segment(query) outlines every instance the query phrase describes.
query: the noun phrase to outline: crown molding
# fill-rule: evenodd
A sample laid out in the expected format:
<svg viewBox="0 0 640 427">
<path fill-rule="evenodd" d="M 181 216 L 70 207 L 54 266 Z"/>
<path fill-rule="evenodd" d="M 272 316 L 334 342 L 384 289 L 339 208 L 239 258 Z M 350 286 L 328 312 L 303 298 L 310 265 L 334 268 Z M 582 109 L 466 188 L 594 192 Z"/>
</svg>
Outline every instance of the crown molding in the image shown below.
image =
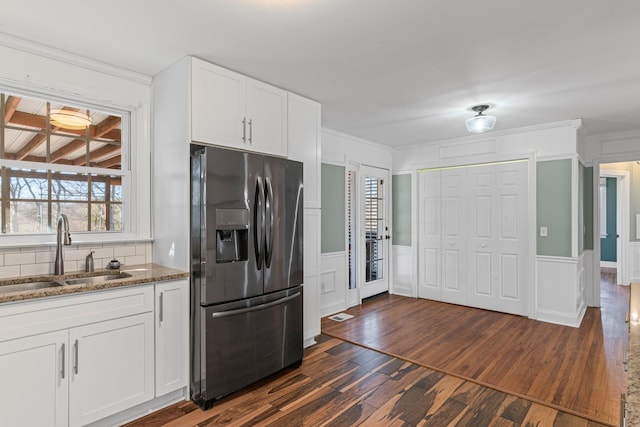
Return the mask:
<svg viewBox="0 0 640 427">
<path fill-rule="evenodd" d="M 348 139 L 353 141 L 359 143 L 380 149 L 381 149 L 391 152 L 394 150 L 391 146 L 371 141 L 367 140 L 351 135 L 338 131 L 324 127 L 323 126 L 320 132 L 330 134 L 334 136 Z"/>
<path fill-rule="evenodd" d="M 434 141 L 428 141 L 401 146 L 392 148 L 395 151 L 410 150 L 423 147 L 437 145 L 448 144 L 480 142 L 481 141 L 494 140 L 499 137 L 552 129 L 569 127 L 577 131 L 584 125 L 582 119 L 567 120 L 518 128 L 489 132 L 478 135 L 471 135 L 462 137 L 446 139 Z"/>
<path fill-rule="evenodd" d="M 20 38 L 4 33 L 0 33 L 0 46 L 6 47 L 61 62 L 110 75 L 116 77 L 125 79 L 142 84 L 151 85 L 152 77 L 139 73 L 121 68 L 88 58 L 76 55 L 68 52 Z"/>
</svg>

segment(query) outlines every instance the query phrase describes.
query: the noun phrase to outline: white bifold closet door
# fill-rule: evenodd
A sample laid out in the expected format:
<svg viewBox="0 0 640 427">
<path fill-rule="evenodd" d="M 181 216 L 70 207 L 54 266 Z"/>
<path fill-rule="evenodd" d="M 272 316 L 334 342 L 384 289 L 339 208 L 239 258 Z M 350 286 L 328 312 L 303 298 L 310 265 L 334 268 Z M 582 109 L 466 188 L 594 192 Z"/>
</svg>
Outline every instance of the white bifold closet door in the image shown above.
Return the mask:
<svg viewBox="0 0 640 427">
<path fill-rule="evenodd" d="M 419 256 L 419 297 L 522 315 L 526 315 L 526 290 L 528 278 L 528 254 L 527 235 L 528 213 L 528 161 L 517 161 L 420 172 L 420 202 L 419 223 L 420 233 Z"/>
</svg>

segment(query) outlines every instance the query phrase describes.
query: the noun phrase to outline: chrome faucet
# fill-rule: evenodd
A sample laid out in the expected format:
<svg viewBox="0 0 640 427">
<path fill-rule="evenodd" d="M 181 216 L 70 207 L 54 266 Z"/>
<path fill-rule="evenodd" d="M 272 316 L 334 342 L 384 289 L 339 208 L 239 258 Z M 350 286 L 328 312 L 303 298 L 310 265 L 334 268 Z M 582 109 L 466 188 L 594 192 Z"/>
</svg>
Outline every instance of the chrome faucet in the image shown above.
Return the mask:
<svg viewBox="0 0 640 427">
<path fill-rule="evenodd" d="M 55 260 L 54 267 L 54 275 L 60 275 L 64 274 L 64 267 L 62 245 L 64 243 L 64 245 L 71 245 L 71 237 L 69 231 L 69 224 L 67 216 L 61 213 L 57 223 L 57 247 Z M 64 232 L 64 241 L 62 237 Z"/>
</svg>

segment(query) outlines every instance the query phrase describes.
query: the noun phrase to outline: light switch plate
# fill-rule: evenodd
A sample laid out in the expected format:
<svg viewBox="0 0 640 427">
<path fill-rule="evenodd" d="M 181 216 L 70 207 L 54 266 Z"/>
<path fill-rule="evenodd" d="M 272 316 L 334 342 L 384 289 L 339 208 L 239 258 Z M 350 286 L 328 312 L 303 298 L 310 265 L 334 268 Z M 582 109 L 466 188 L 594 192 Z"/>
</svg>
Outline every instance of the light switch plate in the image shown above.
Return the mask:
<svg viewBox="0 0 640 427">
<path fill-rule="evenodd" d="M 548 231 L 547 227 L 540 227 L 540 236 L 543 237 L 547 237 L 548 233 Z"/>
</svg>

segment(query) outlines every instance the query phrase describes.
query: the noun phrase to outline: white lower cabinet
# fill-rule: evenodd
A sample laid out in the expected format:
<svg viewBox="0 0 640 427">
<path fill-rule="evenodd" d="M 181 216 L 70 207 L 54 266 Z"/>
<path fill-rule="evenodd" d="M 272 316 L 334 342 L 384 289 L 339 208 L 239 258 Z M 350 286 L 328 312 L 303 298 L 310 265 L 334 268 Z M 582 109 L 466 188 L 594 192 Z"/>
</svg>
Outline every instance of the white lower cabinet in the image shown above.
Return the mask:
<svg viewBox="0 0 640 427">
<path fill-rule="evenodd" d="M 0 426 L 67 426 L 68 412 L 68 360 L 67 356 L 68 331 L 64 330 L 1 342 L 0 343 L 0 400 L 3 408 L 0 412 Z"/>
<path fill-rule="evenodd" d="M 187 279 L 156 284 L 156 310 L 155 323 L 156 341 L 155 392 L 157 397 L 163 395 L 186 386 L 188 382 L 189 330 L 189 323 L 188 286 Z"/>
<path fill-rule="evenodd" d="M 154 397 L 154 341 L 153 312 L 101 322 L 71 329 L 69 335 L 70 384 L 69 389 L 69 417 L 71 426 L 85 425 L 149 400 Z"/>
<path fill-rule="evenodd" d="M 2 407 L 0 414 L 0 426 L 83 426 L 109 417 L 186 386 L 188 377 L 188 285 L 186 279 L 168 282 L 0 305 L 0 400 Z"/>
</svg>

